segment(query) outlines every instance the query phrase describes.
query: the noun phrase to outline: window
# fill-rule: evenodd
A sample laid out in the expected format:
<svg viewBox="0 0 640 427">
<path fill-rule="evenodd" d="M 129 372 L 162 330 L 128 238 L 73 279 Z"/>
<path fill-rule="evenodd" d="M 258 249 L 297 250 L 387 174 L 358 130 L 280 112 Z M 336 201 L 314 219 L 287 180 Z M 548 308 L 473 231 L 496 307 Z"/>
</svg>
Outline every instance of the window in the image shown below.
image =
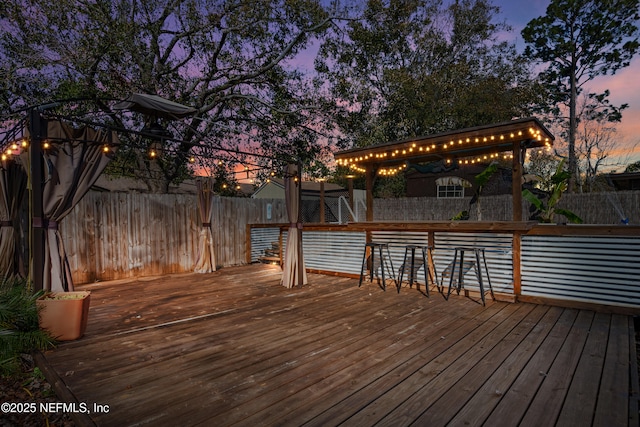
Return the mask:
<svg viewBox="0 0 640 427">
<path fill-rule="evenodd" d="M 464 187 L 457 185 L 438 185 L 437 198 L 464 198 Z"/>
<path fill-rule="evenodd" d="M 437 198 L 464 198 L 464 189 L 473 187 L 470 182 L 464 179 L 459 177 L 452 176 L 450 177 L 445 177 L 436 179 L 437 191 Z"/>
</svg>

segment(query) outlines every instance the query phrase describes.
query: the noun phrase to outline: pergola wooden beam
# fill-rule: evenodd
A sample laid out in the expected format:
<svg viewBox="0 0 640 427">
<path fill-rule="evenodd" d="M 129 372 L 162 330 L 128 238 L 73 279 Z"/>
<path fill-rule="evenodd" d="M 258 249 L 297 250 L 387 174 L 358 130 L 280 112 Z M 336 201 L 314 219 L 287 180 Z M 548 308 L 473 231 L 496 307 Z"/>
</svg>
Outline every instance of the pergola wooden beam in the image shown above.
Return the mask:
<svg viewBox="0 0 640 427">
<path fill-rule="evenodd" d="M 367 221 L 373 221 L 373 181 L 375 175 L 391 175 L 403 171 L 409 163 L 421 163 L 443 161 L 448 164 L 456 162 L 460 165 L 488 161 L 502 157 L 512 159 L 513 171 L 512 193 L 513 197 L 513 221 L 522 221 L 521 191 L 523 151 L 529 148 L 550 148 L 555 138 L 536 118 L 530 117 L 496 124 L 481 126 L 399 141 L 340 151 L 335 154 L 337 164 L 348 167 L 353 172 L 365 173 L 367 188 Z"/>
</svg>

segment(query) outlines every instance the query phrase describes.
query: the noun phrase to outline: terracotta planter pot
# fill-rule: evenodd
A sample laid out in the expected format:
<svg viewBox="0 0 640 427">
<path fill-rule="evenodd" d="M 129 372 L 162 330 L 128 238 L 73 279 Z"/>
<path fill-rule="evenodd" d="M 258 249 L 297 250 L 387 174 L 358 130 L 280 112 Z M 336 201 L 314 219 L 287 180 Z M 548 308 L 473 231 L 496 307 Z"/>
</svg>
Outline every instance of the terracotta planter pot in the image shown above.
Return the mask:
<svg viewBox="0 0 640 427">
<path fill-rule="evenodd" d="M 39 324 L 40 328 L 46 330 L 56 339 L 60 341 L 74 340 L 81 337 L 85 332 L 87 323 L 90 300 L 90 291 L 82 291 L 80 292 L 70 292 L 50 293 L 40 298 L 36 301 L 39 315 Z"/>
</svg>

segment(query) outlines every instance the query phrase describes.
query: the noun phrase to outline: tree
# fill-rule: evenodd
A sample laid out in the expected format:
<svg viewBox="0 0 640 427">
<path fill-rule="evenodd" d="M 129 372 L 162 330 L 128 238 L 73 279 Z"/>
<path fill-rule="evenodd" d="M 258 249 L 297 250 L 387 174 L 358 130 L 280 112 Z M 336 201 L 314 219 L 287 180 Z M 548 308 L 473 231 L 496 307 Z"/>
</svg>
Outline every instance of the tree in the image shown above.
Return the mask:
<svg viewBox="0 0 640 427">
<path fill-rule="evenodd" d="M 339 32 L 327 37 L 321 47 L 315 68 L 326 84 L 330 99 L 338 99 L 337 123 L 348 146 L 360 146 L 502 121 L 527 114 L 538 91 L 533 90 L 526 63 L 517 55 L 514 44 L 498 41 L 498 34 L 509 27 L 494 20 L 499 9 L 485 0 L 459 0 L 444 8 L 439 0 L 416 0 L 396 1 L 368 0 L 361 19 L 351 21 Z"/>
<path fill-rule="evenodd" d="M 577 178 L 576 140 L 578 129 L 577 100 L 586 83 L 599 76 L 613 74 L 621 68 L 628 66 L 639 47 L 638 38 L 639 0 L 552 0 L 546 11 L 546 15 L 530 21 L 521 33 L 527 45 L 525 55 L 546 65 L 546 70 L 541 73 L 541 81 L 546 85 L 554 115 L 565 123 L 568 142 L 568 169 L 570 173 L 569 191 L 574 191 Z M 619 121 L 622 107 L 611 109 L 610 121 Z M 560 104 L 566 104 L 568 111 L 568 117 L 562 117 Z M 608 93 L 593 95 L 605 104 Z"/>
<path fill-rule="evenodd" d="M 640 161 L 636 161 L 636 162 L 630 164 L 625 168 L 624 172 L 627 173 L 640 172 Z"/>
<path fill-rule="evenodd" d="M 582 184 L 581 186 L 583 191 L 590 192 L 594 191 L 596 184 L 596 180 L 600 171 L 606 160 L 611 154 L 616 145 L 616 129 L 607 118 L 607 115 L 602 113 L 596 106 L 584 99 L 577 114 L 581 119 L 578 121 L 576 154 L 578 158 L 578 170 L 581 170 Z"/>
<path fill-rule="evenodd" d="M 321 151 L 325 128 L 321 107 L 309 82 L 287 63 L 327 29 L 336 15 L 315 0 L 234 0 L 213 2 L 202 0 L 99 0 L 88 2 L 76 0 L 34 1 L 8 0 L 0 5 L 0 56 L 3 72 L 13 72 L 11 83 L 1 87 L 3 109 L 11 110 L 57 99 L 91 98 L 99 105 L 105 123 L 138 130 L 153 123 L 156 119 L 115 115 L 108 99 L 124 99 L 134 91 L 155 94 L 198 109 L 192 118 L 169 123 L 158 120 L 170 132 L 152 161 L 146 151 L 159 143 L 136 135 L 123 136 L 124 146 L 118 151 L 119 161 L 114 163 L 116 172 L 144 176 L 151 190 L 164 191 L 170 182 L 184 177 L 190 158 L 196 161 L 218 159 L 238 163 L 259 163 L 246 153 L 283 158 L 311 157 Z M 304 143 L 289 144 L 291 134 Z M 83 108 L 73 105 L 75 115 Z M 56 112 L 68 113 L 63 106 Z"/>
</svg>

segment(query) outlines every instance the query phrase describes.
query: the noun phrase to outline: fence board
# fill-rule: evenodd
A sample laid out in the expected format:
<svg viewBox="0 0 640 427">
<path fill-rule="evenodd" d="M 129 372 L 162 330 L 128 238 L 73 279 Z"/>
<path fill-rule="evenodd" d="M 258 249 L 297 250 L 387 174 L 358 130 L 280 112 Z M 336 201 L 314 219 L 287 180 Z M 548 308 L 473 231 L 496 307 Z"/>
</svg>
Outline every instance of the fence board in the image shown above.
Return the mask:
<svg viewBox="0 0 640 427">
<path fill-rule="evenodd" d="M 459 199 L 418 198 L 380 199 L 374 199 L 374 220 L 413 221 L 448 220 L 463 210 L 469 210 L 471 220 L 494 221 L 512 221 L 512 204 L 510 195 L 480 197 L 480 218 L 478 217 L 477 206 L 469 207 L 470 197 Z M 611 192 L 572 194 L 564 194 L 559 206 L 574 212 L 588 224 L 621 224 L 622 218 L 628 218 L 631 224 L 640 224 L 640 191 L 626 191 L 624 192 Z M 529 206 L 528 201 L 523 201 L 523 215 L 528 218 Z M 557 217 L 556 222 L 563 222 L 564 217 Z"/>
<path fill-rule="evenodd" d="M 60 224 L 60 231 L 65 245 L 74 282 L 79 284 L 107 280 L 192 271 L 196 259 L 200 223 L 196 208 L 197 204 L 195 195 L 90 192 L 85 197 Z M 213 203 L 212 233 L 214 238 L 218 266 L 240 265 L 246 262 L 246 224 L 251 223 L 279 223 L 286 222 L 285 200 L 275 200 L 216 197 Z M 271 219 L 267 219 L 267 204 L 271 204 Z"/>
</svg>

